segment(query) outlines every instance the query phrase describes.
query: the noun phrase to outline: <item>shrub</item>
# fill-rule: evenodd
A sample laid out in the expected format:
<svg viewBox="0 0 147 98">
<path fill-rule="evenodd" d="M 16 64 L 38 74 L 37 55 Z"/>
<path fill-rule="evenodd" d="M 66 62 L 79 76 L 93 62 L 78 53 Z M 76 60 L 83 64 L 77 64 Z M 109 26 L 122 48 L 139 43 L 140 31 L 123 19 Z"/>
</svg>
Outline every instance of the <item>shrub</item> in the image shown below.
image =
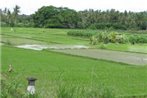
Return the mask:
<svg viewBox="0 0 147 98">
<path fill-rule="evenodd" d="M 127 41 L 127 37 L 125 35 L 117 33 L 118 32 L 109 32 L 111 33 L 107 32 L 102 32 L 98 33 L 90 38 L 90 43 L 94 45 L 96 45 L 92 43 L 98 43 L 97 42 L 102 43 L 101 42 L 106 44 L 109 43 L 126 43 Z M 98 41 L 96 42 L 94 41 Z"/>
<path fill-rule="evenodd" d="M 97 33 L 97 35 L 95 35 L 97 39 L 98 42 L 108 43 L 109 41 L 108 32 L 99 32 L 101 33 Z"/>
<path fill-rule="evenodd" d="M 116 43 L 116 41 L 118 33 L 116 32 L 110 32 L 108 36 L 109 37 L 109 41 L 113 43 Z"/>
<path fill-rule="evenodd" d="M 96 37 L 95 36 L 91 36 L 90 39 L 90 44 L 94 45 L 98 44 L 96 43 L 98 42 Z"/>
<path fill-rule="evenodd" d="M 106 48 L 105 44 L 101 43 L 99 47 L 101 49 L 106 49 Z"/>
<path fill-rule="evenodd" d="M 129 38 L 129 42 L 133 44 L 138 43 L 147 43 L 147 36 L 141 35 L 131 35 Z"/>
</svg>

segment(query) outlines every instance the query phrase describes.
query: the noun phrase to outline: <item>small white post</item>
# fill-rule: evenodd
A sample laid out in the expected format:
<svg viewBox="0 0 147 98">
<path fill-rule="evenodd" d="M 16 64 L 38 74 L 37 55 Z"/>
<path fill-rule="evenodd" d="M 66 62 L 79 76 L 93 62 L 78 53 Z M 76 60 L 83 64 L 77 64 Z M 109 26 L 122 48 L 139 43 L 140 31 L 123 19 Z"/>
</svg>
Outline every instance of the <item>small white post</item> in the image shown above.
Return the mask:
<svg viewBox="0 0 147 98">
<path fill-rule="evenodd" d="M 34 95 L 35 93 L 35 81 L 38 79 L 30 77 L 26 79 L 28 80 L 28 85 L 27 90 L 29 94 Z"/>
</svg>

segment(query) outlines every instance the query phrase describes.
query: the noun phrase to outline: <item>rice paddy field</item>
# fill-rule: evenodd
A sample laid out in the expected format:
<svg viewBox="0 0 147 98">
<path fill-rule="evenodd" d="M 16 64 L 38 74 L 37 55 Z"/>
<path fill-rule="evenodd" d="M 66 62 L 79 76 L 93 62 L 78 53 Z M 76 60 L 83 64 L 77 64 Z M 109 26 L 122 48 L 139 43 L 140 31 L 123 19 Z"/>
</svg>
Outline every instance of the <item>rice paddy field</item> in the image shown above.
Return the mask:
<svg viewBox="0 0 147 98">
<path fill-rule="evenodd" d="M 147 53 L 147 44 L 137 44 L 133 45 L 129 44 L 112 44 L 114 43 L 106 44 L 99 44 L 96 46 L 91 46 L 89 43 L 89 38 L 68 36 L 67 33 L 67 32 L 71 31 L 75 31 L 75 29 L 53 29 L 35 28 L 17 28 L 19 27 L 13 28 L 13 32 L 10 27 L 2 27 L 1 29 L 2 33 L 1 34 L 2 38 L 1 43 L 4 43 L 14 45 L 31 44 L 35 44 L 50 45 L 55 44 L 72 45 L 86 45 L 91 47 L 92 48 L 100 48 L 105 49 L 118 51 L 133 52 L 143 53 Z M 117 31 L 121 33 L 125 32 L 128 35 L 133 34 L 133 32 L 135 32 L 135 34 L 140 34 L 146 36 L 147 36 L 147 31 L 119 31 Z M 88 32 L 99 32 L 102 30 L 95 31 L 97 30 L 88 30 Z M 87 31 L 85 30 L 80 30 L 76 29 L 76 31 Z M 128 33 L 129 32 L 131 33 Z"/>
<path fill-rule="evenodd" d="M 33 28 L 14 28 L 13 32 L 12 30 L 11 32 L 11 28 L 9 28 L 5 27 L 7 28 L 2 28 L 2 41 L 5 43 L 10 42 L 10 43 L 15 45 L 22 44 L 34 44 L 38 43 L 43 44 L 88 44 L 88 39 L 85 39 L 73 37 L 67 36 L 66 32 L 70 30 L 66 29 L 49 29 Z"/>
<path fill-rule="evenodd" d="M 45 49 L 41 51 L 37 51 L 28 49 L 24 49 L 13 47 L 17 45 L 28 44 L 55 45 L 53 44 L 68 45 L 85 45 L 93 48 L 97 48 L 98 46 L 94 47 L 89 44 L 89 39 L 86 38 L 74 37 L 69 36 L 66 34 L 69 29 L 52 29 L 30 28 L 15 28 L 12 32 L 10 28 L 6 27 L 1 30 L 2 31 L 1 36 L 2 36 L 1 45 L 1 72 L 2 76 L 7 82 L 9 84 L 17 85 L 18 92 L 26 93 L 27 83 L 26 77 L 33 77 L 37 78 L 36 85 L 36 91 L 39 97 L 40 98 L 115 98 L 113 97 L 96 97 L 95 93 L 100 95 L 104 88 L 106 88 L 111 92 L 109 93 L 114 93 L 117 98 L 128 96 L 139 96 L 138 98 L 147 98 L 145 97 L 139 97 L 142 96 L 147 96 L 147 65 L 139 66 L 122 63 L 119 63 L 105 60 L 95 59 L 90 58 L 71 55 L 50 51 Z M 142 45 L 133 45 L 133 49 L 139 47 L 145 49 L 140 51 L 133 50 L 130 52 L 135 52 L 146 53 L 146 44 Z M 13 67 L 13 71 L 9 74 L 8 69 L 11 63 Z M 116 45 L 112 44 L 107 49 L 115 50 Z M 68 93 L 72 94 L 73 91 L 76 97 L 69 97 Z M 127 51 L 128 48 L 123 48 L 125 49 L 119 48 L 123 50 L 116 50 L 119 51 Z M 87 93 L 82 93 L 82 89 Z M 130 47 L 129 44 L 124 47 Z M 103 93 L 109 95 L 108 91 L 107 93 Z M 65 97 L 62 97 L 57 95 L 61 95 Z M 73 90 L 71 84 L 74 88 Z M 79 91 L 81 91 L 79 95 Z M 14 97 L 9 97 L 12 98 Z"/>
<path fill-rule="evenodd" d="M 119 51 L 132 52 L 143 53 L 147 53 L 147 44 L 138 44 L 134 45 L 130 44 L 116 44 L 111 43 L 107 44 L 100 44 L 96 46 L 97 48 L 111 50 Z"/>
</svg>

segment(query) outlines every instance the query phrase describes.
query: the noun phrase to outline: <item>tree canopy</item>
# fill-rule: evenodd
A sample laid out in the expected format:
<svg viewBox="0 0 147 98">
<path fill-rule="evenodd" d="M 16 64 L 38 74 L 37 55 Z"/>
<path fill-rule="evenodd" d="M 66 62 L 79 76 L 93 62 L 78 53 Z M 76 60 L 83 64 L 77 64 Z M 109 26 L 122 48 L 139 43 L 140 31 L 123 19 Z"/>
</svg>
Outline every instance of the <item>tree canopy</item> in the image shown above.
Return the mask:
<svg viewBox="0 0 147 98">
<path fill-rule="evenodd" d="M 44 27 L 63 28 L 82 28 L 101 29 L 110 29 L 108 28 L 115 29 L 137 29 L 146 30 L 147 28 L 147 12 L 137 12 L 139 13 L 131 12 L 126 12 L 128 11 L 121 12 L 114 10 L 116 9 L 106 10 L 108 11 L 95 10 L 95 11 L 92 9 L 76 12 L 77 11 L 67 8 L 59 7 L 59 8 L 52 6 L 45 6 L 41 8 L 33 15 L 33 19 L 36 27 Z"/>
<path fill-rule="evenodd" d="M 147 11 L 141 12 L 133 12 L 127 11 L 121 12 L 114 9 L 106 10 L 107 11 L 95 10 L 91 9 L 82 11 L 76 11 L 72 9 L 70 9 L 66 7 L 60 7 L 48 6 L 44 6 L 39 9 L 34 14 L 30 15 L 19 15 L 20 9 L 19 11 L 20 7 L 19 6 L 15 6 L 13 13 L 12 11 L 11 13 L 9 9 L 0 10 L 2 26 L 5 24 L 8 26 L 12 25 L 17 26 L 21 26 L 19 25 L 26 26 L 40 27 L 47 28 L 81 28 L 100 29 L 124 29 L 122 30 L 130 29 L 147 30 Z"/>
<path fill-rule="evenodd" d="M 78 18 L 79 20 L 78 14 L 77 12 L 71 9 L 59 7 L 60 8 L 57 8 L 53 6 L 45 6 L 47 7 L 43 6 L 45 7 L 40 8 L 36 13 L 32 15 L 34 22 L 35 26 L 38 27 L 43 27 L 58 28 L 76 28 L 77 26 Z"/>
</svg>

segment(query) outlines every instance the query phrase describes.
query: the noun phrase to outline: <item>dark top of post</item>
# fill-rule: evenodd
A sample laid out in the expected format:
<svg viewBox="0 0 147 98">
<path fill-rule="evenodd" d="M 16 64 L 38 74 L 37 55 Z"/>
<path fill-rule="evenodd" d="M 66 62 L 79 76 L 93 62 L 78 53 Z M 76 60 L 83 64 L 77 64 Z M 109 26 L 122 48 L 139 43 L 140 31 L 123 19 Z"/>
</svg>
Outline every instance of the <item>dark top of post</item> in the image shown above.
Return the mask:
<svg viewBox="0 0 147 98">
<path fill-rule="evenodd" d="M 27 79 L 28 81 L 28 85 L 35 86 L 35 82 L 37 79 L 32 77 L 28 77 Z"/>
</svg>

